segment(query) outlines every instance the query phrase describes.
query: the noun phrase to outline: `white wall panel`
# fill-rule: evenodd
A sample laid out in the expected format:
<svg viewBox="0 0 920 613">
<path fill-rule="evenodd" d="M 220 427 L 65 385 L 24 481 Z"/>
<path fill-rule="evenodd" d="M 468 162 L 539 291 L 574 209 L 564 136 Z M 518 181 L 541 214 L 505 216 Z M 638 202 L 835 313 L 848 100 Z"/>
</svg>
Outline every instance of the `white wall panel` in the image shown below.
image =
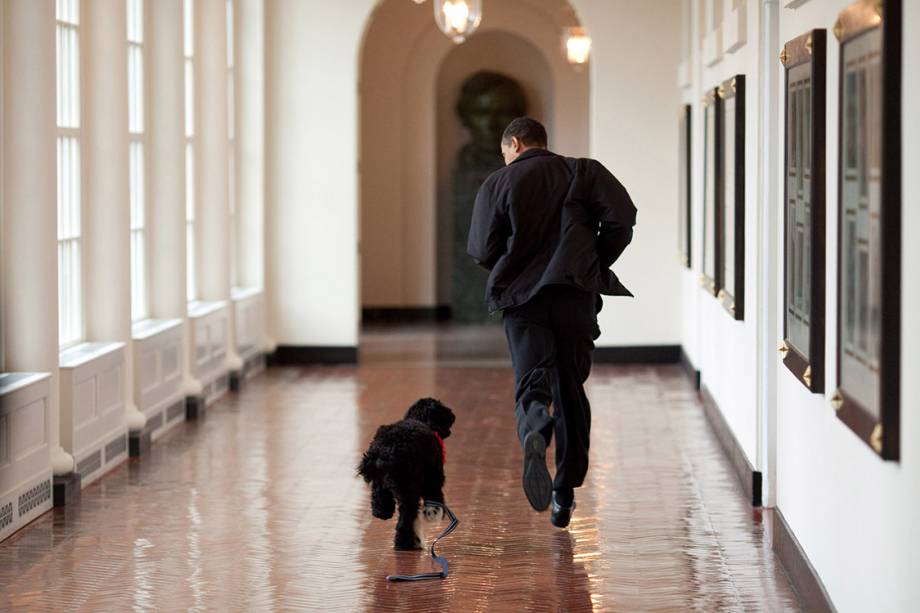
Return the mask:
<svg viewBox="0 0 920 613">
<path fill-rule="evenodd" d="M 190 353 L 193 357 L 191 372 L 194 378 L 202 384 L 204 396 L 208 403 L 213 402 L 220 395 L 228 389 L 227 370 L 226 366 L 228 326 L 230 325 L 229 306 L 226 301 L 193 303 L 189 311 L 189 323 L 191 330 L 192 347 Z"/>
<path fill-rule="evenodd" d="M 0 375 L 0 541 L 52 507 L 49 416 L 50 374 L 16 373 Z"/>
<path fill-rule="evenodd" d="M 182 319 L 148 320 L 134 325 L 135 379 L 134 399 L 138 409 L 147 417 L 147 427 L 154 440 L 162 435 L 172 426 L 183 421 L 185 417 L 185 400 L 182 387 Z"/>
<path fill-rule="evenodd" d="M 84 487 L 109 470 L 127 456 L 127 430 L 124 397 L 125 362 L 124 343 L 84 343 L 61 353 L 60 370 L 61 392 L 61 439 L 63 448 L 74 457 Z"/>
<path fill-rule="evenodd" d="M 245 361 L 259 353 L 264 343 L 265 334 L 264 323 L 264 292 L 256 289 L 246 290 L 234 289 L 232 296 L 235 313 L 236 341 L 236 349 L 239 356 Z"/>
</svg>

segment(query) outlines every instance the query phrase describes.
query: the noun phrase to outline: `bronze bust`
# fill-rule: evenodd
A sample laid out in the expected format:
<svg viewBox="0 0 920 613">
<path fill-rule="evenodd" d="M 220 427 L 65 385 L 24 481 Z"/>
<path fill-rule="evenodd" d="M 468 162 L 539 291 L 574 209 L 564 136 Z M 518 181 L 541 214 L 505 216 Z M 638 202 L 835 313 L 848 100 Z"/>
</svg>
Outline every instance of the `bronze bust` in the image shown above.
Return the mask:
<svg viewBox="0 0 920 613">
<path fill-rule="evenodd" d="M 512 119 L 526 114 L 527 106 L 523 89 L 515 80 L 497 73 L 483 71 L 474 74 L 464 82 L 456 106 L 456 111 L 463 124 L 471 133 L 471 140 L 459 149 L 453 174 L 452 215 L 454 227 L 452 252 L 453 265 L 451 299 L 451 310 L 454 321 L 472 323 L 490 321 L 483 302 L 488 273 L 474 264 L 466 254 L 467 236 L 477 191 L 486 178 L 504 165 L 500 144 L 503 132 Z"/>
<path fill-rule="evenodd" d="M 456 108 L 457 113 L 463 124 L 471 132 L 472 140 L 461 149 L 458 156 L 458 168 L 477 168 L 488 164 L 494 170 L 502 165 L 499 143 L 504 129 L 514 118 L 522 116 L 526 113 L 526 98 L 520 85 L 515 81 L 501 74 L 483 71 L 475 74 L 464 82 Z"/>
</svg>

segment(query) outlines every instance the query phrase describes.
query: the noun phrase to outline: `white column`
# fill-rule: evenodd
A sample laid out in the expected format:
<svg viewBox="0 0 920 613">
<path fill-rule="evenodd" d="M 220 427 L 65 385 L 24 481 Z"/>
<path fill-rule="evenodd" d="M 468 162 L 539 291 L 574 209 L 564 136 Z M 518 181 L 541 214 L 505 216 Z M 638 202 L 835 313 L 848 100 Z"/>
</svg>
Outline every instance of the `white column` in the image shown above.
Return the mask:
<svg viewBox="0 0 920 613">
<path fill-rule="evenodd" d="M 269 354 L 275 350 L 275 343 L 268 335 L 266 295 L 264 291 L 265 283 L 265 46 L 265 0 L 236 0 L 236 85 L 235 100 L 237 112 L 236 131 L 236 211 L 237 227 L 230 230 L 235 232 L 238 276 L 237 282 L 244 287 L 258 287 L 263 289 L 262 330 L 261 350 Z"/>
<path fill-rule="evenodd" d="M 228 197 L 228 113 L 226 0 L 196 0 L 196 73 L 195 86 L 196 121 L 196 187 L 197 219 L 196 227 L 198 248 L 196 264 L 200 298 L 207 301 L 224 301 L 228 302 L 227 369 L 239 370 L 243 363 L 236 353 L 234 314 L 231 298 L 230 240 L 234 237 L 229 224 Z"/>
<path fill-rule="evenodd" d="M 264 0 L 237 0 L 236 38 L 237 42 L 236 75 L 236 95 L 237 121 L 236 142 L 238 162 L 237 167 L 237 252 L 239 256 L 238 272 L 241 285 L 248 287 L 262 287 L 264 280 L 264 226 L 265 86 L 265 45 Z"/>
<path fill-rule="evenodd" d="M 149 289 L 151 316 L 158 319 L 187 318 L 185 195 L 184 86 L 182 14 L 182 0 L 158 0 L 146 3 L 148 20 L 146 50 L 147 142 L 146 146 L 149 259 Z M 203 386 L 190 375 L 189 326 L 186 319 L 183 347 L 184 354 L 183 365 L 185 395 L 199 395 Z"/>
<path fill-rule="evenodd" d="M 87 336 L 89 341 L 118 341 L 126 343 L 123 388 L 128 429 L 135 432 L 143 429 L 146 419 L 134 404 L 131 304 L 131 272 L 128 159 L 128 122 L 126 8 L 124 0 L 95 0 L 83 3 L 83 87 L 84 97 L 83 128 L 85 265 L 84 274 Z"/>
<path fill-rule="evenodd" d="M 73 471 L 74 459 L 61 448 L 58 378 L 58 322 L 56 197 L 55 10 L 54 0 L 4 0 L 2 41 L 5 61 L 3 96 L 4 131 L 3 146 L 3 255 L 2 259 L 4 288 L 2 309 L 6 367 L 15 371 L 49 372 L 52 376 L 47 429 L 51 447 L 51 462 L 55 476 Z"/>
</svg>

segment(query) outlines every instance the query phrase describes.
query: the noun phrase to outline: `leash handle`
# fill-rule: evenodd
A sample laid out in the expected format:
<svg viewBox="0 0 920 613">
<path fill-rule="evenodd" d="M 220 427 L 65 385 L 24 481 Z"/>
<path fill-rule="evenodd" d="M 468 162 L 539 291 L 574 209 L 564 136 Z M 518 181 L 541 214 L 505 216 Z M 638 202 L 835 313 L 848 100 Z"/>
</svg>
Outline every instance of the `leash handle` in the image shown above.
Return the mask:
<svg viewBox="0 0 920 613">
<path fill-rule="evenodd" d="M 445 504 L 433 501 L 424 501 L 424 506 L 433 506 L 442 509 L 450 520 L 450 522 L 446 529 L 436 538 L 432 542 L 429 549 L 429 552 L 434 562 L 441 566 L 441 572 L 432 572 L 413 575 L 391 575 L 387 576 L 387 580 L 392 582 L 415 581 L 440 578 L 444 579 L 448 577 L 448 562 L 446 558 L 436 554 L 435 545 L 441 540 L 453 532 L 459 524 L 459 520 Z"/>
</svg>

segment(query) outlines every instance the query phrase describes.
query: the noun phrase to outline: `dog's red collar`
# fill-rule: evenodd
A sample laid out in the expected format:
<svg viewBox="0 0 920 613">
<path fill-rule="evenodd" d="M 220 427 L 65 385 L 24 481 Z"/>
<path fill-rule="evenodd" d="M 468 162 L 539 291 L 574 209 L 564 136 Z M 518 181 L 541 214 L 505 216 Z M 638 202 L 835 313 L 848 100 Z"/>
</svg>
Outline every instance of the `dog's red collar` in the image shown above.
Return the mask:
<svg viewBox="0 0 920 613">
<path fill-rule="evenodd" d="M 442 438 L 439 433 L 435 431 L 435 435 L 440 445 L 442 457 L 442 464 L 446 464 L 446 447 L 444 442 Z"/>
</svg>

